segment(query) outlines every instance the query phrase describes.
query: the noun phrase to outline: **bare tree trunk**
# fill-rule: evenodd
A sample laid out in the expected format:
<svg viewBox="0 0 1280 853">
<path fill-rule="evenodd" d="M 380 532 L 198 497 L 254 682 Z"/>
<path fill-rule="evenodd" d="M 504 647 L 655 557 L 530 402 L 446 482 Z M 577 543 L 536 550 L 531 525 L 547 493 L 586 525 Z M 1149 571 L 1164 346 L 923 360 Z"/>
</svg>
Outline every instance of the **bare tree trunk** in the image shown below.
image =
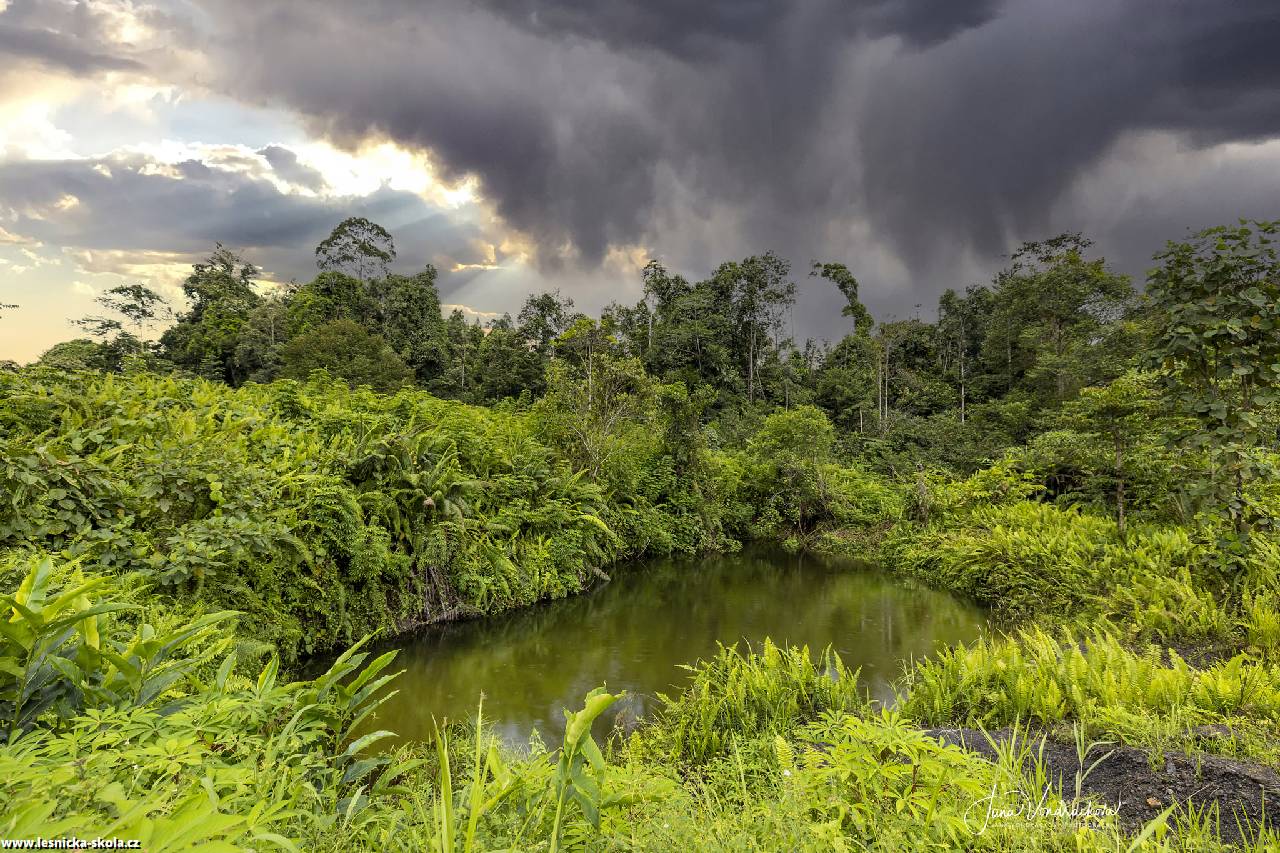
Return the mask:
<svg viewBox="0 0 1280 853">
<path fill-rule="evenodd" d="M 891 365 L 890 361 L 891 349 L 891 345 L 888 339 L 886 339 L 884 350 L 884 368 L 883 373 L 884 391 L 882 396 L 884 407 L 882 418 L 881 433 L 887 432 L 890 412 L 890 371 Z"/>
<path fill-rule="evenodd" d="M 1116 490 L 1117 520 L 1118 532 L 1122 540 L 1125 535 L 1125 483 L 1123 473 L 1123 451 L 1121 443 L 1117 441 L 1115 447 Z"/>
<path fill-rule="evenodd" d="M 882 366 L 882 360 L 877 353 L 876 362 L 877 403 L 877 419 L 880 424 L 881 433 L 883 430 L 883 411 L 884 407 L 883 400 L 883 382 L 881 374 Z"/>
<path fill-rule="evenodd" d="M 1011 352 L 1012 348 L 1011 336 L 1007 336 L 1006 343 L 1006 356 L 1008 389 L 1012 389 L 1013 384 L 1012 367 L 1012 356 Z"/>
</svg>

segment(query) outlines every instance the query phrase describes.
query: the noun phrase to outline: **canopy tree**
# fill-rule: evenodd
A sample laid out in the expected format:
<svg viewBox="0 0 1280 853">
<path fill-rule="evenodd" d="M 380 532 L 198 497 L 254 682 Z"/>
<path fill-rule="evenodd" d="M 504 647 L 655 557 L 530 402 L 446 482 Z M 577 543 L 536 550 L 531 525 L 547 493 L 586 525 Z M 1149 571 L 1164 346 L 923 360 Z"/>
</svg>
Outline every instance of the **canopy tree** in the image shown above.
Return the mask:
<svg viewBox="0 0 1280 853">
<path fill-rule="evenodd" d="M 846 303 L 841 310 L 841 315 L 853 319 L 853 334 L 868 334 L 874 321 L 865 305 L 859 300 L 859 282 L 843 263 L 824 263 L 814 262 L 809 275 L 823 278 L 833 283 L 845 298 Z"/>
<path fill-rule="evenodd" d="M 1086 259 L 1086 253 L 1092 242 L 1078 234 L 1068 233 L 1043 241 L 1025 243 L 1011 256 L 1012 264 L 997 276 L 982 354 L 989 371 L 1003 376 L 1005 391 L 1025 390 L 1047 403 L 1061 403 L 1075 394 L 1080 387 L 1108 380 L 1124 371 L 1124 353 L 1110 353 L 1097 345 L 1102 330 L 1121 316 L 1133 296 L 1129 278 L 1109 271 L 1103 258 Z"/>
<path fill-rule="evenodd" d="M 1264 427 L 1263 408 L 1280 403 L 1280 265 L 1273 239 L 1280 222 L 1242 222 L 1238 225 L 1205 229 L 1184 242 L 1171 242 L 1155 259 L 1161 264 L 1149 274 L 1147 289 L 1154 325 L 1148 357 L 1150 365 L 1161 372 L 1163 398 L 1171 407 L 1194 420 L 1195 428 L 1179 436 L 1184 445 L 1207 452 L 1215 463 L 1211 479 L 1198 487 L 1195 497 L 1228 520 L 1235 541 L 1226 543 L 1236 550 L 1247 547 L 1250 528 L 1272 525 L 1272 519 L 1247 496 L 1246 485 L 1266 470 L 1259 451 L 1272 433 Z"/>
<path fill-rule="evenodd" d="M 380 336 L 370 334 L 364 327 L 350 320 L 337 320 L 314 329 L 291 340 L 282 350 L 281 377 L 305 380 L 313 371 L 323 370 L 346 381 L 352 386 L 367 385 L 378 391 L 391 391 L 412 383 L 412 372 Z"/>
<path fill-rule="evenodd" d="M 363 217 L 351 217 L 342 221 L 315 249 L 316 263 L 320 270 L 344 272 L 362 281 L 375 277 L 385 277 L 396 256 L 393 238 L 387 230 Z"/>
<path fill-rule="evenodd" d="M 176 324 L 165 331 L 161 337 L 162 350 L 174 363 L 207 378 L 220 380 L 238 386 L 248 375 L 235 359 L 240 331 L 250 313 L 262 301 L 254 286 L 260 273 L 258 268 L 218 242 L 209 258 L 193 265 L 192 272 L 183 282 L 182 289 L 190 305 L 189 310 L 179 316 Z"/>
</svg>

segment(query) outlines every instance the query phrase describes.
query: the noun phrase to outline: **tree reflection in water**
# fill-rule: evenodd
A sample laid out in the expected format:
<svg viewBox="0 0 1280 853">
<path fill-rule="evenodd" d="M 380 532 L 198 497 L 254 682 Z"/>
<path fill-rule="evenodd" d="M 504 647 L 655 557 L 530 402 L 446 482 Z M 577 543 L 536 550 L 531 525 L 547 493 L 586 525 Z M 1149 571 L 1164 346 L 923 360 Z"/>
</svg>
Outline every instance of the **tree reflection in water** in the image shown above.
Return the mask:
<svg viewBox="0 0 1280 853">
<path fill-rule="evenodd" d="M 380 708 L 375 725 L 411 739 L 429 739 L 433 718 L 465 719 L 473 716 L 482 691 L 485 715 L 509 744 L 525 743 L 535 728 L 548 744 L 560 741 L 564 707 L 575 707 L 589 690 L 602 684 L 629 693 L 601 723 L 605 730 L 615 724 L 631 725 L 656 704 L 656 693 L 677 691 L 687 675 L 679 666 L 714 653 L 717 643 L 760 642 L 767 636 L 779 644 L 806 644 L 815 651 L 831 643 L 851 669 L 861 668 L 861 683 L 875 699 L 891 700 L 891 682 L 906 660 L 927 655 L 937 646 L 976 639 L 986 622 L 981 609 L 943 593 L 908 585 L 855 561 L 793 556 L 774 549 L 752 548 L 741 553 L 696 559 L 667 559 L 614 568 L 613 581 L 583 595 L 485 620 L 444 625 L 386 644 L 403 649 L 395 665 L 406 670 L 393 686 L 400 692 Z"/>
</svg>

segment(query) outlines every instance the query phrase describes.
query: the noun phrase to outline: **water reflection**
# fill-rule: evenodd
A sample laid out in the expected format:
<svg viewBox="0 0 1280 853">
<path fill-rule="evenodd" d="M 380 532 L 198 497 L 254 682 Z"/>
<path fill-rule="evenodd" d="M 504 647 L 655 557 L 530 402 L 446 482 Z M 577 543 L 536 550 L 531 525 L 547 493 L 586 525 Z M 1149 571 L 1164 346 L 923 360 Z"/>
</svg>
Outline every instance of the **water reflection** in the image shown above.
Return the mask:
<svg viewBox="0 0 1280 853">
<path fill-rule="evenodd" d="M 742 553 L 694 560 L 665 559 L 617 569 L 612 582 L 581 596 L 486 620 L 441 626 L 391 644 L 402 647 L 395 666 L 406 670 L 395 685 L 401 692 L 380 708 L 376 725 L 412 739 L 428 739 L 433 718 L 471 718 L 483 691 L 485 715 L 509 743 L 525 743 L 535 728 L 549 744 L 559 741 L 565 707 L 579 708 L 583 695 L 600 684 L 630 693 L 627 701 L 616 706 L 624 721 L 646 713 L 656 702 L 656 693 L 677 691 L 688 675 L 677 665 L 713 654 L 717 644 L 746 640 L 756 645 L 767 636 L 779 644 L 807 644 L 815 651 L 831 643 L 851 669 L 861 667 L 863 687 L 882 702 L 892 697 L 890 683 L 907 659 L 927 655 L 938 645 L 975 639 L 985 622 L 980 609 L 939 592 L 905 585 L 867 567 L 851 563 L 790 556 L 779 551 L 754 549 Z"/>
</svg>

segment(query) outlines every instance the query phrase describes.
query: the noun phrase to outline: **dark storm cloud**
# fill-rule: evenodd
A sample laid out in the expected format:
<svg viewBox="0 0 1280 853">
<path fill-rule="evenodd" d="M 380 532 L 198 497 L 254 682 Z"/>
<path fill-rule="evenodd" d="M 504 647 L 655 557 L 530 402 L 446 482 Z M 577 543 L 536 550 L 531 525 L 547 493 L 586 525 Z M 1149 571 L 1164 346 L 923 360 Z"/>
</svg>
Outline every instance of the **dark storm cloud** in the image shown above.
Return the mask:
<svg viewBox="0 0 1280 853">
<path fill-rule="evenodd" d="M 324 178 L 318 170 L 300 163 L 295 152 L 281 146 L 271 145 L 258 151 L 268 162 L 276 174 L 286 181 L 313 191 L 319 191 L 325 187 Z"/>
<path fill-rule="evenodd" d="M 1049 208 L 1087 168 L 1100 161 L 1125 132 L 1152 129 L 1179 132 L 1203 143 L 1266 137 L 1280 132 L 1280 56 L 1253 33 L 1279 36 L 1273 2 L 1211 4 L 1174 1 L 1156 8 L 1144 3 L 1108 4 L 1020 3 L 985 27 L 929 52 L 895 59 L 887 70 L 892 80 L 869 99 L 858 131 L 867 173 L 865 203 L 904 255 L 919 257 L 936 252 L 941 238 L 990 254 L 1002 251 L 1014 240 L 1039 235 L 1050 225 Z M 1088 231 L 1090 221 L 1073 226 Z"/>
<path fill-rule="evenodd" d="M 0 70 L 6 70 L 22 63 L 33 63 L 78 74 L 88 74 L 105 71 L 137 71 L 143 68 L 142 63 L 127 54 L 131 46 L 118 44 L 110 36 L 108 19 L 98 10 L 86 3 L 64 3 L 45 0 L 12 0 L 0 13 Z"/>
<path fill-rule="evenodd" d="M 976 271 L 989 270 L 1016 242 L 1067 229 L 1146 233 L 1070 196 L 1079 182 L 1105 165 L 1122 143 L 1150 132 L 1176 134 L 1191 148 L 1280 135 L 1280 20 L 1274 0 L 1006 0 L 704 0 L 433 0 L 429 5 L 411 0 L 193 0 L 204 5 L 209 68 L 200 81 L 247 101 L 293 109 L 316 130 L 346 145 L 381 136 L 431 153 L 449 178 L 474 173 L 504 219 L 535 239 L 549 268 L 568 254 L 589 271 L 616 245 L 644 243 L 687 272 L 703 275 L 718 260 L 773 248 L 797 261 L 797 273 L 813 258 L 845 260 L 858 272 L 872 307 L 901 312 Z M 1190 205 L 1187 196 L 1147 186 L 1148 197 L 1168 200 L 1159 221 L 1203 225 L 1195 216 L 1231 207 L 1238 184 L 1206 182 L 1197 186 L 1214 203 Z M 819 288 L 805 310 L 821 333 L 834 332 L 831 288 L 797 276 L 803 288 Z M 241 227 L 287 236 L 272 217 L 249 213 Z M 287 180 L 288 162 L 264 152 Z"/>
<path fill-rule="evenodd" d="M 363 4 L 235 1 L 218 5 L 232 24 L 223 47 L 224 84 L 241 95 L 293 107 L 340 141 L 378 134 L 432 151 L 452 173 L 476 173 L 503 216 L 550 250 L 571 242 L 591 264 L 613 243 L 700 244 L 727 256 L 772 245 L 800 260 L 850 252 L 854 232 L 867 234 L 918 273 L 937 267 L 957 251 L 999 256 L 1017 239 L 1041 236 L 1054 202 L 1128 131 L 1162 129 L 1188 134 L 1203 143 L 1280 133 L 1280 23 L 1270 0 L 1140 2 L 1019 0 L 1009 2 L 712 0 L 696 4 L 664 0 L 442 0 L 425 7 L 399 0 Z M 677 224 L 667 217 L 676 197 L 695 201 Z"/>
<path fill-rule="evenodd" d="M 193 159 L 166 168 L 143 156 L 133 155 L 96 160 L 0 162 L 0 199 L 18 215 L 5 226 L 8 231 L 51 246 L 94 251 L 193 253 L 208 251 L 216 241 L 246 252 L 249 258 L 279 275 L 307 278 L 315 268 L 311 250 L 344 217 L 360 214 L 387 224 L 400 238 L 400 268 L 414 268 L 443 253 L 456 260 L 471 261 L 469 243 L 476 235 L 475 228 L 432 211 L 417 195 L 385 188 L 363 198 L 320 198 L 281 193 L 269 180 L 265 170 L 252 175 L 213 167 Z"/>
<path fill-rule="evenodd" d="M 136 70 L 142 68 L 141 64 L 131 59 L 96 52 L 59 33 L 46 30 L 24 28 L 7 25 L 0 21 L 0 70 L 18 60 L 28 60 L 78 73 L 84 73 L 106 70 Z"/>
<path fill-rule="evenodd" d="M 704 0 L 695 4 L 681 0 L 482 0 L 483 5 L 513 22 L 555 39 L 569 34 L 600 40 L 623 50 L 641 46 L 669 52 L 691 61 L 704 61 L 714 56 L 718 46 L 769 42 L 778 29 L 786 26 L 795 11 L 793 5 L 775 0 Z M 862 31 L 898 36 L 917 44 L 929 44 L 989 19 L 1003 0 L 846 0 L 828 5 L 825 36 L 838 38 Z"/>
</svg>

